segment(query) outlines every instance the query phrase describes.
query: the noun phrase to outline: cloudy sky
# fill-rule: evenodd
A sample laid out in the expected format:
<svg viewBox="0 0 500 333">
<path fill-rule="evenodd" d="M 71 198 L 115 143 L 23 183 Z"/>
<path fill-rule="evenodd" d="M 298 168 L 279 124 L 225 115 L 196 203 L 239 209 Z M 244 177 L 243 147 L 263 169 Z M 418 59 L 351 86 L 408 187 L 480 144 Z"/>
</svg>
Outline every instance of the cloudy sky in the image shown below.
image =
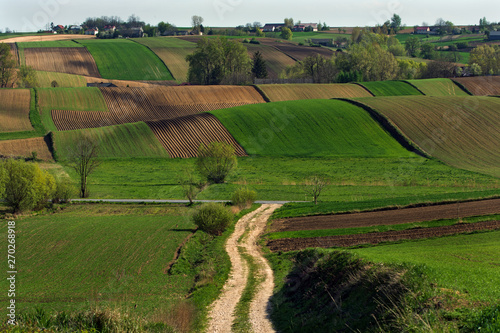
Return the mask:
<svg viewBox="0 0 500 333">
<path fill-rule="evenodd" d="M 480 18 L 484 16 L 490 21 L 500 22 L 500 0 L 477 0 L 473 1 L 453 0 L 422 0 L 418 1 L 402 0 L 389 1 L 375 0 L 317 0 L 313 1 L 297 0 L 284 1 L 280 0 L 153 0 L 90 1 L 72 0 L 0 0 L 0 30 L 10 29 L 17 31 L 35 31 L 43 28 L 49 23 L 68 25 L 82 23 L 87 17 L 118 16 L 125 20 L 133 13 L 146 23 L 155 24 L 161 21 L 169 22 L 181 27 L 190 25 L 191 16 L 198 15 L 203 17 L 205 26 L 217 27 L 242 25 L 257 21 L 262 23 L 271 22 L 275 23 L 282 22 L 285 17 L 292 17 L 303 22 L 324 22 L 331 26 L 363 26 L 381 24 L 395 13 L 400 15 L 404 24 L 411 25 L 420 25 L 424 22 L 432 25 L 439 17 L 459 25 L 478 24 Z"/>
</svg>

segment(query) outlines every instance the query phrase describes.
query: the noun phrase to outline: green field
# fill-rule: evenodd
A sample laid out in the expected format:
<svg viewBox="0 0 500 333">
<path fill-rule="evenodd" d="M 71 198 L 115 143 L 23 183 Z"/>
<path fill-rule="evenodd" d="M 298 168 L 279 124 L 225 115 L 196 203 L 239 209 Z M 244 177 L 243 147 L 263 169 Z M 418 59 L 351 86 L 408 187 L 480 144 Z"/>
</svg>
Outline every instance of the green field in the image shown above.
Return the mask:
<svg viewBox="0 0 500 333">
<path fill-rule="evenodd" d="M 371 261 L 389 263 L 408 263 L 416 265 L 423 265 L 429 278 L 437 283 L 438 287 L 457 290 L 475 300 L 497 302 L 500 297 L 500 276 L 498 267 L 500 263 L 500 241 L 500 231 L 455 236 L 389 245 L 352 250 L 356 254 Z"/>
<path fill-rule="evenodd" d="M 186 60 L 186 56 L 193 53 L 196 48 L 196 44 L 179 38 L 169 37 L 154 37 L 152 38 L 146 38 L 134 39 L 134 41 L 146 46 L 154 52 L 164 63 L 172 74 L 175 80 L 179 82 L 187 82 L 188 64 Z"/>
<path fill-rule="evenodd" d="M 469 96 L 469 94 L 467 93 L 451 80 L 442 78 L 435 79 L 411 80 L 406 81 L 417 88 L 427 96 Z"/>
<path fill-rule="evenodd" d="M 87 87 L 87 82 L 85 77 L 79 75 L 75 75 L 63 73 L 51 72 L 37 71 L 38 87 L 43 88 L 50 88 L 53 81 L 57 81 L 58 87 L 64 88 L 81 87 Z"/>
<path fill-rule="evenodd" d="M 99 145 L 99 153 L 106 158 L 126 158 L 149 157 L 163 157 L 168 158 L 168 153 L 163 147 L 154 135 L 150 128 L 143 122 L 128 124 L 104 127 L 92 129 L 57 132 L 54 133 L 55 149 L 60 159 L 64 160 L 67 156 L 69 149 L 74 146 L 77 138 L 82 134 L 91 137 L 97 141 Z"/>
<path fill-rule="evenodd" d="M 360 84 L 369 90 L 373 95 L 378 96 L 395 96 L 418 95 L 422 95 L 420 92 L 409 84 L 403 81 L 376 81 L 372 82 L 364 82 Z"/>
<path fill-rule="evenodd" d="M 32 42 L 17 42 L 16 45 L 17 45 L 19 49 L 32 48 L 44 48 L 48 47 L 52 48 L 71 47 L 85 47 L 82 45 L 77 43 L 77 42 L 70 40 L 62 40 L 60 41 L 54 41 Z"/>
<path fill-rule="evenodd" d="M 37 89 L 41 116 L 43 125 L 50 131 L 57 131 L 52 119 L 51 110 L 93 111 L 108 111 L 108 109 L 103 96 L 99 89 L 94 87 L 85 88 L 47 88 Z"/>
<path fill-rule="evenodd" d="M 136 80 L 144 81 L 151 80 L 173 80 L 173 77 L 163 62 L 150 50 L 144 46 L 129 40 L 117 39 L 115 40 L 80 40 L 79 42 L 89 50 L 96 62 L 100 73 L 102 77 L 107 79 Z"/>
<path fill-rule="evenodd" d="M 278 102 L 261 105 L 251 105 L 212 112 L 244 148 L 249 155 L 270 156 L 312 156 L 389 157 L 409 157 L 414 155 L 402 147 L 375 122 L 366 111 L 349 103 L 336 100 L 308 100 L 304 101 Z"/>
<path fill-rule="evenodd" d="M 294 32 L 293 34 L 292 41 L 299 43 L 301 42 L 305 43 L 306 40 L 311 39 L 332 39 L 334 40 L 340 37 L 344 37 L 350 40 L 351 36 L 350 34 L 322 32 Z"/>
</svg>

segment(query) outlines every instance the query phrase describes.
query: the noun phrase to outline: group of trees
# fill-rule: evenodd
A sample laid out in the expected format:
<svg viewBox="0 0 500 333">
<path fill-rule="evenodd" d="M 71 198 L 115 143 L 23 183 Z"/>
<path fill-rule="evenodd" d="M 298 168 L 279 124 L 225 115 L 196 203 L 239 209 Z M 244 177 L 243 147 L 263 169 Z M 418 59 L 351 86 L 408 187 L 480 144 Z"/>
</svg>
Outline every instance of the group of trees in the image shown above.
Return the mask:
<svg viewBox="0 0 500 333">
<path fill-rule="evenodd" d="M 472 70 L 472 74 L 477 75 L 496 75 L 500 74 L 500 47 L 496 45 L 483 45 L 475 48 L 471 51 L 469 63 Z"/>
<path fill-rule="evenodd" d="M 30 66 L 23 65 L 17 68 L 17 64 L 11 52 L 9 45 L 5 43 L 0 43 L 0 88 L 13 87 L 16 85 L 19 87 L 26 88 L 36 87 L 38 83 L 37 84 L 37 80 L 36 71 Z"/>
</svg>

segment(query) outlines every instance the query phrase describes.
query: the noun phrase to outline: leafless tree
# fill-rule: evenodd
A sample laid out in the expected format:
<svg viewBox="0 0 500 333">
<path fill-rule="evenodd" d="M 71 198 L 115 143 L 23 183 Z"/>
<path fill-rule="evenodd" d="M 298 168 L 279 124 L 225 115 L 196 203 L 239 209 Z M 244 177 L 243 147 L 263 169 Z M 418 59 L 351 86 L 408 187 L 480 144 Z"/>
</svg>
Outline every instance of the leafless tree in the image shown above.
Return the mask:
<svg viewBox="0 0 500 333">
<path fill-rule="evenodd" d="M 323 190 L 329 183 L 328 179 L 322 176 L 318 175 L 313 175 L 309 177 L 309 178 L 305 180 L 304 191 L 308 194 L 312 196 L 315 204 L 317 204 L 317 201 L 320 195 Z"/>
<path fill-rule="evenodd" d="M 89 175 L 94 172 L 96 168 L 100 165 L 100 161 L 98 160 L 99 150 L 99 144 L 95 139 L 87 136 L 81 135 L 73 146 L 69 148 L 68 155 L 68 160 L 70 165 L 76 172 L 79 177 L 80 189 L 80 198 L 87 198 L 89 194 L 87 186 L 87 180 Z"/>
</svg>

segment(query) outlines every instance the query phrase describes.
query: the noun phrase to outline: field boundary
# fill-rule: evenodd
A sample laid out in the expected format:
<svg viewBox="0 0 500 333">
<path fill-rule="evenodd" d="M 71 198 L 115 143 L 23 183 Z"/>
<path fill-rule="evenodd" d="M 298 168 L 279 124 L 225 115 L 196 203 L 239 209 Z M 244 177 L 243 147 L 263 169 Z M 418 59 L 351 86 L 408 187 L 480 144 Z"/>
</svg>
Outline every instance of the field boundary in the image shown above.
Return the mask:
<svg viewBox="0 0 500 333">
<path fill-rule="evenodd" d="M 449 79 L 453 82 L 460 88 L 468 94 L 472 96 L 475 96 L 472 92 L 467 89 L 463 84 L 453 79 Z"/>
<path fill-rule="evenodd" d="M 169 69 L 167 65 L 152 49 L 148 46 L 144 44 L 142 44 L 138 42 L 133 39 L 128 39 L 131 40 L 133 42 L 145 47 L 153 53 L 160 61 L 160 62 L 164 64 L 164 65 L 167 69 L 173 79 L 173 80 L 177 81 L 177 80 L 174 76 L 170 69 Z"/>
<path fill-rule="evenodd" d="M 365 86 L 358 82 L 353 82 L 351 83 L 359 86 L 365 90 L 370 94 L 373 96 L 371 97 L 375 97 L 375 94 L 372 92 Z"/>
<path fill-rule="evenodd" d="M 269 97 L 267 95 L 258 85 L 254 84 L 251 86 L 254 87 L 257 91 L 262 97 L 265 101 L 266 103 L 270 103 L 271 101 Z"/>
<path fill-rule="evenodd" d="M 410 82 L 406 80 L 400 80 L 400 81 L 410 85 L 411 86 L 422 94 L 424 96 L 428 96 L 425 93 L 416 86 Z"/>
<path fill-rule="evenodd" d="M 415 143 L 400 130 L 391 120 L 380 113 L 374 109 L 365 104 L 361 102 L 349 99 L 343 98 L 335 98 L 338 100 L 344 101 L 361 108 L 370 114 L 371 117 L 386 131 L 400 144 L 409 151 L 414 153 L 420 156 L 426 158 L 431 159 L 433 158 L 424 151 Z"/>
</svg>

